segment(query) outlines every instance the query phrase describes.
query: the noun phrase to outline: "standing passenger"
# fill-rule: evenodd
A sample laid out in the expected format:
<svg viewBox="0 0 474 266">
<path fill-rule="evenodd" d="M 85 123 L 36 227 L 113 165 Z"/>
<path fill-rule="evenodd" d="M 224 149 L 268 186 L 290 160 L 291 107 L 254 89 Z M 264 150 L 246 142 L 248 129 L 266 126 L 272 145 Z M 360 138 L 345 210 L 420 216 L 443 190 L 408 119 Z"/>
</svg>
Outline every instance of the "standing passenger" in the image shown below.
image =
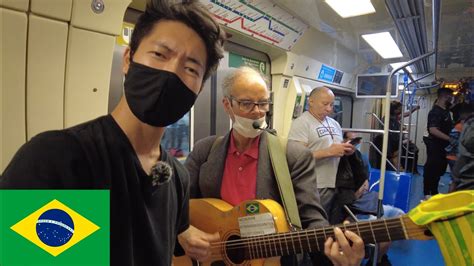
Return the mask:
<svg viewBox="0 0 474 266">
<path fill-rule="evenodd" d="M 288 139 L 302 143 L 311 150 L 315 161 L 315 169 L 317 177 L 317 186 L 320 196 L 322 205 L 327 213 L 331 212 L 335 197 L 336 191 L 336 176 L 340 157 L 354 153 L 355 147 L 348 143 L 342 143 L 343 136 L 341 128 L 338 122 L 328 116 L 333 112 L 334 94 L 329 88 L 323 87 L 319 87 L 312 90 L 309 97 L 309 110 L 293 121 L 289 134 Z"/>
<path fill-rule="evenodd" d="M 446 171 L 447 161 L 445 148 L 449 145 L 450 141 L 449 134 L 453 126 L 451 115 L 449 109 L 453 98 L 451 89 L 441 88 L 437 91 L 438 97 L 436 102 L 428 115 L 427 124 L 427 128 L 429 135 L 424 137 L 423 139 L 427 149 L 427 158 L 424 167 L 424 191 L 425 199 L 427 199 L 434 195 L 438 194 L 438 185 L 440 178 Z"/>
</svg>

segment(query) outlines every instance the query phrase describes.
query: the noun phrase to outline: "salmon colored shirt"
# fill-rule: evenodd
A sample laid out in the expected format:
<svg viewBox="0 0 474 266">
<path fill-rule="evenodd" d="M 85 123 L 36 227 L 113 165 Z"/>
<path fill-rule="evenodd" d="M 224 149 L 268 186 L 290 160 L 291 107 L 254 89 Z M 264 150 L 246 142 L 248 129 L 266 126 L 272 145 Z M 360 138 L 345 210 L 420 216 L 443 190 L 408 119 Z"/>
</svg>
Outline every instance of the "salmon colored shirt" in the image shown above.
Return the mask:
<svg viewBox="0 0 474 266">
<path fill-rule="evenodd" d="M 254 199 L 256 198 L 256 183 L 260 136 L 256 137 L 249 148 L 242 153 L 237 150 L 233 134 L 231 132 L 230 143 L 227 153 L 221 189 L 221 198 L 234 206 L 240 204 L 242 201 Z"/>
</svg>

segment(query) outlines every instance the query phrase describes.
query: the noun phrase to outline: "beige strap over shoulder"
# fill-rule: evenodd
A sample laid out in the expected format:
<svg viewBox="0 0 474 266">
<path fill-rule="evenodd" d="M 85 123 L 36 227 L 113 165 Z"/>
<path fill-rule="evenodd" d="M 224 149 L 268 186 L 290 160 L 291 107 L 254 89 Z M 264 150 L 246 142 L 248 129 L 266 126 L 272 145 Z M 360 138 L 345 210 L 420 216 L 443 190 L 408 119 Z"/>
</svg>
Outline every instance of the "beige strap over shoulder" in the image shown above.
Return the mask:
<svg viewBox="0 0 474 266">
<path fill-rule="evenodd" d="M 288 221 L 293 229 L 301 229 L 302 227 L 300 219 L 295 195 L 289 170 L 286 157 L 286 153 L 287 139 L 275 136 L 267 133 L 268 144 L 272 165 L 277 181 L 282 201 L 287 217 Z"/>
</svg>

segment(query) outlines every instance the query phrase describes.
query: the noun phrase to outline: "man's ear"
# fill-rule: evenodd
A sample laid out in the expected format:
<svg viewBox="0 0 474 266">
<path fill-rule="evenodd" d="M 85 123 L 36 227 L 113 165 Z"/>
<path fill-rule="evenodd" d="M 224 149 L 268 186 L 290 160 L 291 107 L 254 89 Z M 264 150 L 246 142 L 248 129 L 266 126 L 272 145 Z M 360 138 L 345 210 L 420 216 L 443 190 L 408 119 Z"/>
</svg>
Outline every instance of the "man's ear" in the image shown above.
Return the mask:
<svg viewBox="0 0 474 266">
<path fill-rule="evenodd" d="M 230 101 L 232 101 L 229 98 L 225 97 L 222 100 L 222 101 L 224 108 L 225 112 L 229 115 L 232 120 L 233 120 L 234 116 L 233 118 L 232 106 Z"/>
<path fill-rule="evenodd" d="M 231 105 L 230 101 L 227 97 L 223 97 L 222 99 L 222 103 L 226 112 L 229 113 L 229 109 L 232 108 Z"/>
<path fill-rule="evenodd" d="M 130 63 L 130 51 L 131 51 L 129 47 L 127 47 L 124 52 L 122 62 L 122 70 L 123 74 L 127 74 L 128 72 L 129 67 Z"/>
<path fill-rule="evenodd" d="M 314 101 L 313 97 L 308 97 L 309 105 L 311 108 L 314 104 Z"/>
</svg>

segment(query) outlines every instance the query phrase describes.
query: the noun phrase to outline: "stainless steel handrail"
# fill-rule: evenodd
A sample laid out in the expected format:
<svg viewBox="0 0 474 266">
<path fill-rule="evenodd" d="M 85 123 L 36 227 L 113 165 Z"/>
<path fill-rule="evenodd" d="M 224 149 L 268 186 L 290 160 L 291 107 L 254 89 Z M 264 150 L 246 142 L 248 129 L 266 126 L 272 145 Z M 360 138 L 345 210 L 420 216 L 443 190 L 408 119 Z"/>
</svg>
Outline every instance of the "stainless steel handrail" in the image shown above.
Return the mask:
<svg viewBox="0 0 474 266">
<path fill-rule="evenodd" d="M 373 142 L 369 141 L 362 141 L 363 143 L 367 143 L 371 145 L 380 155 L 382 155 L 382 151 L 380 151 L 380 150 Z M 387 161 L 386 162 L 394 169 L 396 169 L 395 165 L 393 165 L 391 161 L 387 159 L 386 159 Z"/>
<path fill-rule="evenodd" d="M 366 115 L 370 115 L 376 119 L 380 124 L 383 128 L 384 124 L 383 122 L 375 113 L 371 112 L 367 112 Z"/>
<path fill-rule="evenodd" d="M 342 131 L 345 132 L 355 132 L 362 133 L 379 134 L 383 134 L 384 132 L 383 130 L 371 129 L 366 129 L 348 128 L 342 128 Z"/>
</svg>

